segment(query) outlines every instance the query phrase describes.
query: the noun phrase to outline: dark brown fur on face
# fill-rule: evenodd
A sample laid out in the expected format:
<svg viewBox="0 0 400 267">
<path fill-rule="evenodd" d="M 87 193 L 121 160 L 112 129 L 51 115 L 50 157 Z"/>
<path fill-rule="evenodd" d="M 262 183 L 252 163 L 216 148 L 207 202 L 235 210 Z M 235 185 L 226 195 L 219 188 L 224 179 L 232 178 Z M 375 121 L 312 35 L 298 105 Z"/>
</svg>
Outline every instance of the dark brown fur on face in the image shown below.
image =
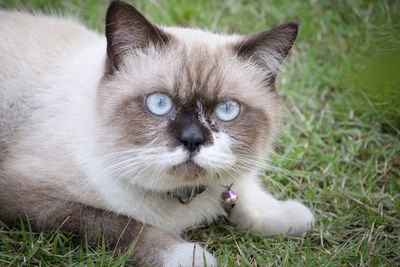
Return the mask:
<svg viewBox="0 0 400 267">
<path fill-rule="evenodd" d="M 242 84 L 245 77 L 232 77 L 224 70 L 227 64 L 238 64 L 235 60 L 235 53 L 231 52 L 229 46 L 223 47 L 213 53 L 202 47 L 194 48 L 188 54 L 186 47 L 175 44 L 166 49 L 165 53 L 169 53 L 182 55 L 168 71 L 168 75 L 173 76 L 174 81 L 172 85 L 164 81 L 165 77 L 157 73 L 153 73 L 151 82 L 141 81 L 145 88 L 131 86 L 129 96 L 114 101 L 109 107 L 114 105 L 112 115 L 108 117 L 106 124 L 120 133 L 125 133 L 123 140 L 131 142 L 120 146 L 155 144 L 162 145 L 174 149 L 183 143 L 178 139 L 184 125 L 196 125 L 202 133 L 204 139 L 200 146 L 212 146 L 214 142 L 210 133 L 223 131 L 236 141 L 236 150 L 242 149 L 249 153 L 249 148 L 264 149 L 259 143 L 271 134 L 270 128 L 274 128 L 274 121 L 271 117 L 279 111 L 277 106 L 264 106 L 264 98 L 273 99 L 275 103 L 280 103 L 276 94 L 272 92 L 266 95 L 271 88 L 262 87 L 258 92 L 254 92 L 252 88 L 244 88 Z M 174 103 L 174 107 L 171 113 L 162 117 L 153 115 L 145 105 L 145 100 L 148 95 L 161 92 L 170 96 Z M 238 101 L 241 105 L 242 111 L 238 118 L 230 122 L 223 122 L 217 119 L 214 114 L 215 107 L 221 102 L 230 99 Z M 105 78 L 106 89 L 102 89 L 108 96 L 102 97 L 108 101 L 115 97 L 108 93 L 118 89 L 119 77 L 114 75 Z M 153 62 L 148 64 L 162 65 L 162 63 Z M 144 54 L 151 61 L 153 56 Z M 187 176 L 198 176 L 192 172 Z M 202 116 L 205 122 L 199 122 Z M 223 54 L 225 58 L 218 56 Z"/>
</svg>

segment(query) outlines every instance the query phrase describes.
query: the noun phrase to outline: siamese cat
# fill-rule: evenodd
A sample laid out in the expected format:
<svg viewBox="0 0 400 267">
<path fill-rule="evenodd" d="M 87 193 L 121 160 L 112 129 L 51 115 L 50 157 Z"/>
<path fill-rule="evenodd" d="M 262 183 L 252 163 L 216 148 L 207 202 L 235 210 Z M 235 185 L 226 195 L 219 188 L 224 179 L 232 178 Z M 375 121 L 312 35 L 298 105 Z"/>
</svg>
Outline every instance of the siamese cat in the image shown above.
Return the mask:
<svg viewBox="0 0 400 267">
<path fill-rule="evenodd" d="M 130 262 L 134 266 L 197 266 L 218 266 L 215 257 L 200 246 L 183 240 L 180 235 L 185 229 L 204 222 L 210 223 L 221 216 L 228 216 L 232 223 L 256 233 L 301 235 L 311 227 L 314 219 L 309 209 L 295 200 L 279 201 L 264 190 L 257 177 L 266 166 L 266 157 L 279 127 L 281 104 L 274 85 L 277 74 L 297 35 L 298 25 L 290 22 L 261 33 L 246 36 L 217 34 L 195 29 L 156 26 L 150 22 L 132 6 L 118 0 L 109 5 L 106 17 L 105 38 L 71 19 L 44 16 L 12 11 L 0 11 L 0 220 L 10 224 L 15 218 L 27 216 L 35 229 L 39 231 L 59 226 L 91 241 L 101 232 L 112 248 L 126 249 L 136 241 Z"/>
</svg>

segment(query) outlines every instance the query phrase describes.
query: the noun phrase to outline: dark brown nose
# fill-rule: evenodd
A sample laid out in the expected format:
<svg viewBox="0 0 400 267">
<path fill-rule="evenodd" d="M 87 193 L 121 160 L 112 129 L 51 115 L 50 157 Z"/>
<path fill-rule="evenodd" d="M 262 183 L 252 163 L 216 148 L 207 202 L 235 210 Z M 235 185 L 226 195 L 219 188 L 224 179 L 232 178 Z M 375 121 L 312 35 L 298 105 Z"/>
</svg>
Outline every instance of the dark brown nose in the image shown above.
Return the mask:
<svg viewBox="0 0 400 267">
<path fill-rule="evenodd" d="M 188 151 L 193 152 L 202 144 L 203 144 L 205 140 L 204 135 L 200 126 L 194 123 L 189 123 L 183 127 L 179 136 L 179 140 L 185 147 Z"/>
</svg>

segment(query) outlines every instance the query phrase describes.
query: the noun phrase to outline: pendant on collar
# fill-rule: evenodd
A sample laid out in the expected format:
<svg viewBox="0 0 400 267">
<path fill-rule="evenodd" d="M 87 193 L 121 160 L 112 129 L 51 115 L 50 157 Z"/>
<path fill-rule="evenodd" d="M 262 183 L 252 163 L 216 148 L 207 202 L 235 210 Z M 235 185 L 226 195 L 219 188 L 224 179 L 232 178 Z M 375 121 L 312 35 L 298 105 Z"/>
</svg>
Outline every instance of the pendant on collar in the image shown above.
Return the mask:
<svg viewBox="0 0 400 267">
<path fill-rule="evenodd" d="M 221 193 L 221 201 L 226 205 L 234 205 L 238 198 L 237 194 L 231 189 L 233 182 L 232 184 L 228 186 L 224 186 L 226 190 Z"/>
</svg>

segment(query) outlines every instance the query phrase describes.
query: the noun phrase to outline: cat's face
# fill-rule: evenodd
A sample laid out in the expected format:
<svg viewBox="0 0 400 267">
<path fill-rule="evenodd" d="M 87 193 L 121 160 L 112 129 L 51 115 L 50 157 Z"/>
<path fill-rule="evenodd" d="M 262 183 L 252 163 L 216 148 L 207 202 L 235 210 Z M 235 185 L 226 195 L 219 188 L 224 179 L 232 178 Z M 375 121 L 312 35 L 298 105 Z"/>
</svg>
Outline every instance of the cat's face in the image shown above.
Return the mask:
<svg viewBox="0 0 400 267">
<path fill-rule="evenodd" d="M 252 170 L 258 170 L 262 165 L 278 126 L 280 104 L 274 88 L 274 81 L 280 64 L 295 39 L 297 28 L 295 24 L 287 24 L 268 32 L 248 37 L 217 35 L 196 30 L 173 28 L 159 28 L 151 24 L 134 9 L 117 1 L 108 11 L 106 31 L 108 41 L 109 71 L 105 76 L 100 87 L 98 108 L 105 126 L 104 137 L 110 148 L 107 153 L 112 172 L 118 177 L 138 186 L 151 190 L 165 191 L 188 185 L 205 185 L 213 183 L 228 184 L 238 176 Z"/>
</svg>

